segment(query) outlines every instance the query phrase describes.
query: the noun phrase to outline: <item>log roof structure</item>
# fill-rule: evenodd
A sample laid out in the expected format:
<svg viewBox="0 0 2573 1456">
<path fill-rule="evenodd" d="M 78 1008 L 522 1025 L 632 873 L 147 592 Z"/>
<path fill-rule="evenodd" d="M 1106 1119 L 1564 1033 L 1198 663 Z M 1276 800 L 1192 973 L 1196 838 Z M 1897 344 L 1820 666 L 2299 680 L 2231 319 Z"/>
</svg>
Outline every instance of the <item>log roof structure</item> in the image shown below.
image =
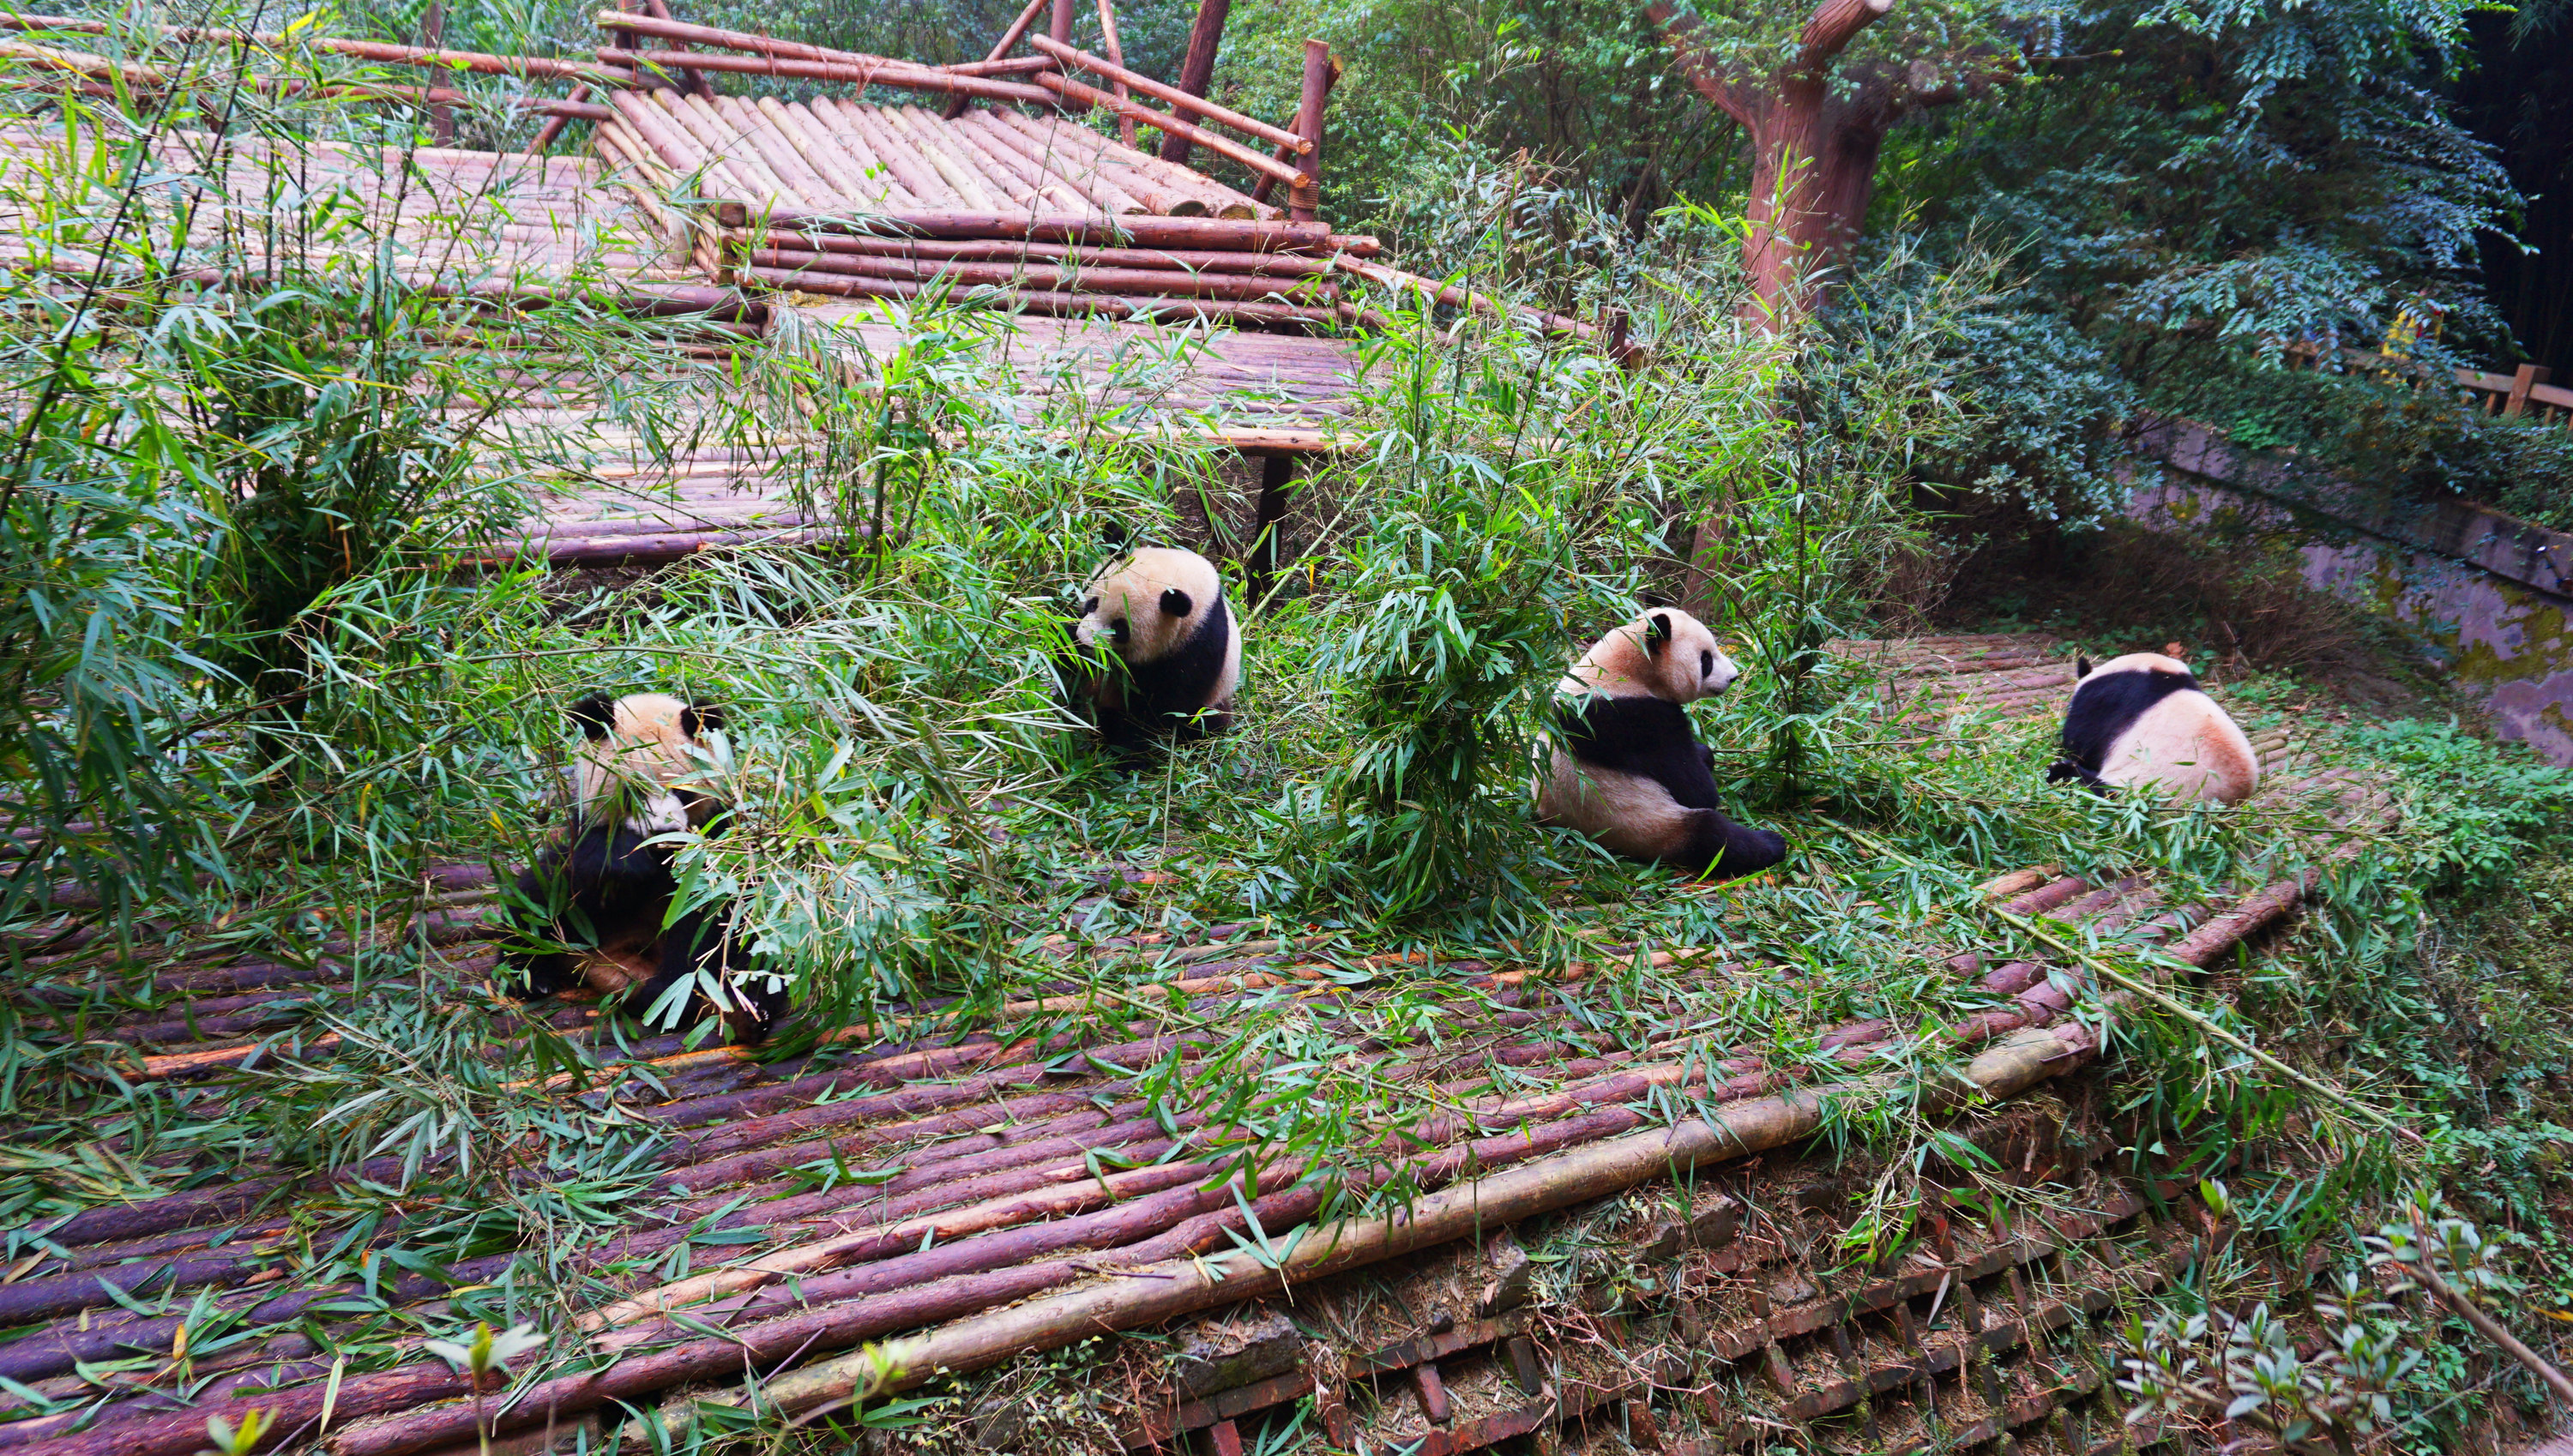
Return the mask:
<svg viewBox="0 0 2573 1456">
<path fill-rule="evenodd" d="M 583 1004 L 554 1009 L 524 1035 L 558 1037 L 587 1061 L 532 1088 L 631 1118 L 643 1174 L 610 1239 L 564 1254 L 580 1332 L 483 1390 L 409 1333 L 375 1369 L 346 1369 L 329 1344 L 392 1308 L 398 1330 L 489 1316 L 519 1242 L 436 1269 L 317 1250 L 303 1235 L 356 1180 L 396 1180 L 402 1157 L 190 1186 L 183 1167 L 159 1170 L 170 1190 L 23 1229 L 0 1301 L 8 1411 L 0 1448 L 100 1456 L 194 1456 L 212 1416 L 267 1412 L 277 1439 L 354 1456 L 473 1449 L 480 1420 L 508 1450 L 591 1448 L 646 1417 L 672 1437 L 744 1409 L 805 1415 L 1106 1334 L 1169 1331 L 1114 1347 L 1115 1380 L 1079 1396 L 1128 1450 L 1266 1449 L 1691 1451 L 1754 1449 L 1784 1430 L 1817 1449 L 2103 1452 L 2152 1446 L 2104 1400 L 2117 1312 L 2207 1255 L 2208 1226 L 2154 1212 L 2173 1191 L 2105 1163 L 2100 1109 L 2076 1073 L 2098 1054 L 2095 1021 L 2132 997 L 2076 956 L 1996 965 L 1964 952 L 1921 971 L 1980 984 L 1990 1009 L 1945 1029 L 1856 1021 L 1823 1032 L 1814 1062 L 1696 1048 L 1684 1026 L 1637 1051 L 1595 1047 L 1570 1031 L 1618 995 L 1613 968 L 1638 957 L 1743 986 L 1793 970 L 1686 947 L 1599 944 L 1591 961 L 1547 970 L 1492 961 L 1442 965 L 1253 926 L 1086 940 L 1075 917 L 1047 954 L 1094 968 L 968 1032 L 947 1029 L 937 1008 L 894 1009 L 783 1061 L 619 1033 Z M 1457 1020 L 1427 1062 L 1387 1061 L 1380 1132 L 1352 1149 L 1340 1186 L 1411 1191 L 1335 1214 L 1296 1157 L 1270 1152 L 1222 1110 L 1155 1092 L 1146 1070 L 1217 1055 L 1237 1017 L 1290 1003 L 1327 1022 L 1356 1018 L 1395 980 L 1430 976 L 1454 992 Z M 133 1051 L 129 1077 L 255 1096 L 261 1080 L 363 1053 L 342 958 L 295 961 L 211 946 L 172 955 L 154 983 L 160 1001 L 83 1034 Z M 1798 1151 L 1836 1112 L 1901 1086 L 1954 1123 L 2041 1212 L 1925 1202 L 1926 1243 L 1901 1261 L 1835 1275 L 1856 1167 Z M 2207 969 L 2251 950 L 2321 885 L 2320 869 L 2200 903 L 2172 903 L 2149 874 L 2094 881 L 2037 866 L 2005 869 L 1980 889 L 1996 913 Z M 2013 684 L 2067 676 L 2070 647 L 2045 636 L 1837 644 L 1836 653 L 1880 666 L 1886 722 L 1937 734 L 2039 710 Z M 455 864 L 428 874 L 406 935 L 440 948 L 433 976 L 484 977 L 497 866 Z M 2392 815 L 2375 782 L 2304 759 L 2295 719 L 2253 724 L 2274 798 L 2309 804 L 2353 832 Z M 491 1155 L 503 1181 L 532 1190 L 565 1151 L 537 1139 Z M 980 1418 L 987 1450 L 1043 1448 L 1005 1401 Z M 73 912 L 33 954 L 38 971 L 89 935 Z M 354 1235 L 365 1248 L 399 1250 L 401 1227 L 375 1221 Z M 1103 866 L 1095 899 L 1134 895 L 1134 873 Z M 78 999 L 35 978 L 30 1012 Z"/>
</svg>

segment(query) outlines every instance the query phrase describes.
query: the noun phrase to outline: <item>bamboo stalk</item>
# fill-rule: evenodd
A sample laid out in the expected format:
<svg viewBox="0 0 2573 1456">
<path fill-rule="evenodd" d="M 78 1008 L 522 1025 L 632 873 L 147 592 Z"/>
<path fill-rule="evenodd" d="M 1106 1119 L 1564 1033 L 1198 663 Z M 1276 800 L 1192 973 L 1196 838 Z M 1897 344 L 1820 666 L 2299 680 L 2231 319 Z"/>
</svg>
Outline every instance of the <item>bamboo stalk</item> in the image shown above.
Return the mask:
<svg viewBox="0 0 2573 1456">
<path fill-rule="evenodd" d="M 1005 30 L 987 57 L 987 64 L 1003 61 L 1033 23 L 1036 16 L 1051 6 L 1052 0 L 1028 0 L 1026 6 Z M 952 121 L 960 117 L 970 106 L 970 98 L 960 94 L 951 100 L 943 118 Z"/>
<path fill-rule="evenodd" d="M 1314 150 L 1314 143 L 1292 131 L 1270 124 L 1127 69 L 1120 61 L 1104 60 L 1070 46 L 1040 37 L 1031 39 L 1031 45 L 1057 59 L 1112 80 L 1172 105 L 1176 110 L 1188 112 L 1300 156 Z M 1150 113 L 1136 105 L 1135 112 L 1138 119 L 1149 117 Z M 1133 107 L 1131 99 L 1119 94 L 1115 99 Z M 1133 147 L 1131 135 L 1125 141 Z"/>
<path fill-rule="evenodd" d="M 1033 78 L 1041 88 L 1068 99 L 1106 107 L 1122 116 L 1130 116 L 1169 135 L 1180 137 L 1234 161 L 1252 171 L 1292 183 L 1297 174 L 1291 167 L 1283 166 L 1268 155 L 1168 114 L 1049 72 L 1039 72 Z"/>
</svg>

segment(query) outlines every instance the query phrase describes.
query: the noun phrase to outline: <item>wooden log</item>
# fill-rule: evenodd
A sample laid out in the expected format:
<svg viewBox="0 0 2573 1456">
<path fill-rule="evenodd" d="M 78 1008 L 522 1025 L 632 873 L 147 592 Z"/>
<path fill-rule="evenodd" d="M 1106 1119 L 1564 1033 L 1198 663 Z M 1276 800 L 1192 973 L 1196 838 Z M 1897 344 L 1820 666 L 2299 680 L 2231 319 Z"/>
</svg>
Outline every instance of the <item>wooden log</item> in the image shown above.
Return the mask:
<svg viewBox="0 0 2573 1456">
<path fill-rule="evenodd" d="M 644 94 L 629 90 L 610 92 L 610 101 L 624 123 L 651 149 L 678 179 L 695 179 L 700 190 L 710 187 L 747 196 L 751 189 L 718 160 L 708 155 L 687 129 Z"/>
<path fill-rule="evenodd" d="M 830 98 L 817 97 L 801 104 L 816 120 L 820 136 L 872 176 L 886 180 L 890 185 L 889 200 L 926 210 L 936 206 L 931 199 L 915 193 L 903 179 L 906 174 L 878 150 L 880 144 L 871 138 L 872 128 L 860 129 L 856 116 L 863 109 L 854 104 L 845 109 Z M 904 168 L 917 167 L 905 157 Z"/>
<path fill-rule="evenodd" d="M 820 200 L 808 199 L 769 169 L 754 147 L 736 134 L 705 97 L 661 89 L 650 94 L 654 102 L 661 107 L 674 126 L 687 133 L 715 162 L 772 204 L 813 208 Z"/>
<path fill-rule="evenodd" d="M 762 110 L 736 97 L 716 97 L 711 99 L 699 98 L 701 104 L 708 105 L 731 131 L 750 145 L 768 171 L 814 205 L 842 211 L 854 206 L 854 199 L 844 197 L 808 163 Z"/>
<path fill-rule="evenodd" d="M 1001 154 L 977 128 L 947 124 L 923 108 L 901 108 L 904 124 L 914 136 L 935 136 L 940 147 L 955 160 L 970 169 L 986 192 L 992 195 L 1002 208 L 1044 211 L 1059 205 L 1040 199 L 1040 191 L 1050 179 L 1014 154 Z"/>
<path fill-rule="evenodd" d="M 1286 277 L 1317 277 L 1331 272 L 1327 261 L 1303 255 L 1235 253 L 1209 250 L 1106 249 L 1006 240 L 953 241 L 873 238 L 852 235 L 767 229 L 766 246 L 794 251 L 836 253 L 858 256 L 987 262 L 1044 261 L 1082 266 L 1179 270 Z"/>
<path fill-rule="evenodd" d="M 1082 192 L 981 124 L 981 116 L 969 116 L 945 125 L 959 145 L 975 149 L 982 166 L 1010 178 L 1013 202 L 1034 212 L 1058 211 L 1067 207 L 1080 210 L 1133 211 L 1102 203 L 1098 198 Z"/>
<path fill-rule="evenodd" d="M 385 62 L 493 75 L 581 80 L 616 86 L 632 86 L 637 79 L 629 68 L 553 58 L 499 55 L 309 35 L 294 36 L 184 27 L 162 27 L 162 33 L 171 40 L 221 46 L 254 47 L 284 52 L 302 43 L 332 53 Z"/>
<path fill-rule="evenodd" d="M 1268 215 L 1251 198 L 1204 176 L 1165 162 L 1060 118 L 1041 119 L 1017 113 L 1002 113 L 991 116 L 991 124 L 1015 131 L 1056 159 L 1068 159 L 1073 169 L 1091 176 L 1108 176 L 1142 196 L 1157 192 L 1170 200 L 1195 199 L 1208 212 L 1226 218 L 1257 218 Z M 1170 205 L 1156 205 L 1156 212 L 1172 212 Z"/>
<path fill-rule="evenodd" d="M 1548 336 L 1593 339 L 1597 333 L 1589 326 L 1564 317 L 1529 309 L 1515 309 L 1478 292 L 1437 282 L 1382 265 L 1361 261 L 1343 254 L 1333 256 L 1334 268 L 1395 291 L 1411 292 L 1451 307 L 1469 308 L 1493 317 L 1517 317 L 1535 322 Z"/>
<path fill-rule="evenodd" d="M 1046 54 L 1171 104 L 1175 108 L 1300 155 L 1317 150 L 1311 139 L 1203 99 L 1188 92 L 1126 69 L 1121 62 L 1103 60 L 1068 45 L 1041 38 L 1030 43 Z M 1137 107 L 1139 115 L 1149 115 Z"/>
<path fill-rule="evenodd" d="M 1302 222 L 1318 218 L 1319 195 L 1318 179 L 1326 102 L 1337 72 L 1325 44 L 1309 38 L 1304 45 L 1304 59 L 1296 131 L 1307 144 L 1296 161 L 1298 177 L 1289 191 L 1289 216 Z"/>
<path fill-rule="evenodd" d="M 1102 30 L 1102 40 L 1110 62 L 1122 72 L 1126 63 L 1116 25 L 1114 0 L 1098 0 L 1097 10 Z M 1133 147 L 1137 140 L 1135 125 L 1131 117 L 1120 114 L 1118 121 L 1120 139 L 1126 146 Z M 1122 100 L 1131 98 L 1131 87 L 1121 76 L 1112 83 L 1112 92 Z M 2515 403 L 2510 413 L 2516 414 L 2518 410 Z"/>
<path fill-rule="evenodd" d="M 1253 171 L 1292 183 L 1297 173 L 1262 153 L 1161 111 L 1157 111 L 1050 72 L 1040 72 L 1033 77 L 1040 87 L 1065 98 L 1103 106 L 1163 131 L 1166 136 L 1185 135 L 1193 145 L 1205 147 Z"/>
<path fill-rule="evenodd" d="M 1059 105 L 1055 96 L 1036 87 L 889 61 L 875 64 L 806 60 L 769 56 L 737 56 L 714 53 L 599 47 L 600 60 L 631 68 L 631 72 L 673 71 L 690 65 L 704 70 L 790 79 L 827 81 L 856 86 L 876 85 L 1046 106 Z"/>
<path fill-rule="evenodd" d="M 1511 1222 L 1808 1137 L 1823 1126 L 1826 1093 L 1857 1096 L 1899 1085 L 1892 1078 L 1869 1078 L 1836 1088 L 1740 1102 L 1674 1126 L 1580 1145 L 1574 1151 L 1501 1170 L 1411 1200 L 1406 1209 L 1378 1217 L 1342 1219 L 1308 1232 L 1284 1259 L 1273 1262 L 1240 1253 L 1180 1259 L 1101 1280 L 1031 1303 L 992 1308 L 917 1337 L 772 1377 L 758 1391 L 764 1408 L 792 1414 L 844 1399 L 855 1389 L 906 1389 L 940 1375 L 970 1373 L 1016 1355 L 1049 1351 L 1105 1331 L 1138 1328 L 1415 1252 Z M 2007 1098 L 2078 1065 L 2092 1050 L 2049 1033 L 2020 1033 L 1984 1051 L 1956 1079 L 1920 1084 L 1918 1094 L 1929 1111 L 1948 1111 L 1978 1098 Z M 689 1436 L 682 1413 L 665 1411 L 677 1441 Z M 707 1403 L 734 1403 L 725 1395 L 706 1398 Z M 395 1456 L 379 1446 L 364 1456 Z M 1279 1226 L 1264 1209 L 1263 1226 Z"/>
<path fill-rule="evenodd" d="M 1158 194 L 1135 195 L 1095 168 L 1065 165 L 1066 159 L 1039 135 L 1016 124 L 1028 120 L 1013 113 L 981 113 L 962 118 L 956 125 L 976 132 L 998 148 L 1010 150 L 1083 204 L 1107 214 L 1134 213 L 1170 215 L 1172 202 Z"/>
<path fill-rule="evenodd" d="M 1005 30 L 988 55 L 985 64 L 1002 62 L 1032 24 L 1037 14 L 1051 4 L 1053 0 L 1029 0 L 1021 12 Z M 960 94 L 951 100 L 944 114 L 944 119 L 952 121 L 963 115 L 970 106 L 971 98 Z"/>
<path fill-rule="evenodd" d="M 1199 0 L 1178 82 L 1179 89 L 1195 97 L 1204 97 L 1209 90 L 1230 6 L 1231 0 Z M 1186 139 L 1166 136 L 1159 155 L 1163 160 L 1181 166 L 1189 165 L 1191 146 Z"/>
<path fill-rule="evenodd" d="M 558 114 L 549 114 L 549 118 L 532 140 L 524 155 L 532 158 L 542 157 L 573 118 Z M 585 82 L 575 86 L 567 102 L 574 105 L 586 104 L 590 90 L 590 85 Z M 607 121 L 615 115 L 612 109 L 602 106 L 597 108 L 598 115 L 590 118 L 594 123 Z"/>
<path fill-rule="evenodd" d="M 694 94 L 711 98 L 716 94 L 710 81 L 701 73 L 691 68 L 682 68 L 681 74 L 687 90 Z M 643 10 L 655 20 L 663 22 L 674 22 L 675 18 L 666 0 L 644 0 Z"/>
<path fill-rule="evenodd" d="M 950 150 L 942 138 L 915 122 L 911 114 L 919 108 L 886 107 L 877 109 L 877 119 L 939 175 L 970 210 L 999 212 L 1006 210 L 1007 189 L 986 185 L 986 178 L 969 161 Z M 944 123 L 937 123 L 938 130 L 944 131 Z"/>
<path fill-rule="evenodd" d="M 716 201 L 713 212 L 724 227 L 745 227 L 757 216 L 764 227 L 808 231 L 845 232 L 863 231 L 877 235 L 956 239 L 1010 238 L 1046 242 L 1101 244 L 1106 246 L 1200 248 L 1250 252 L 1315 252 L 1330 236 L 1323 224 L 1141 216 L 1010 215 L 945 213 L 906 214 L 866 220 L 862 230 L 846 219 L 782 209 L 762 211 L 742 200 Z"/>
<path fill-rule="evenodd" d="M 812 103 L 817 115 L 827 115 L 862 140 L 879 163 L 927 206 L 939 208 L 956 207 L 962 203 L 954 189 L 886 127 L 876 109 L 857 103 L 844 103 L 827 98 L 815 98 Z"/>
<path fill-rule="evenodd" d="M 995 293 L 985 303 L 1015 311 L 1068 317 L 1088 315 L 1174 322 L 1241 323 L 1325 325 L 1343 322 L 1334 310 L 1278 304 L 1190 298 L 1152 298 L 1109 294 L 1028 290 Z M 911 300 L 920 297 L 926 285 L 907 281 L 753 268 L 742 270 L 743 277 L 784 290 L 843 297 Z"/>
<path fill-rule="evenodd" d="M 854 208 L 879 210 L 896 204 L 895 189 L 889 171 L 873 178 L 864 176 L 844 151 L 829 144 L 820 121 L 799 105 L 782 104 L 772 97 L 757 97 L 756 108 L 832 193 Z"/>
<path fill-rule="evenodd" d="M 883 258 L 761 249 L 747 255 L 754 270 L 794 273 L 817 272 L 857 278 L 909 280 L 925 284 L 948 278 L 966 286 L 1151 297 L 1163 296 L 1257 301 L 1279 296 L 1288 302 L 1336 302 L 1336 292 L 1322 293 L 1325 283 L 1275 281 L 1254 277 L 1192 273 L 1183 271 L 1112 268 L 1087 269 L 1039 264 L 991 264 L 956 261 Z"/>
</svg>

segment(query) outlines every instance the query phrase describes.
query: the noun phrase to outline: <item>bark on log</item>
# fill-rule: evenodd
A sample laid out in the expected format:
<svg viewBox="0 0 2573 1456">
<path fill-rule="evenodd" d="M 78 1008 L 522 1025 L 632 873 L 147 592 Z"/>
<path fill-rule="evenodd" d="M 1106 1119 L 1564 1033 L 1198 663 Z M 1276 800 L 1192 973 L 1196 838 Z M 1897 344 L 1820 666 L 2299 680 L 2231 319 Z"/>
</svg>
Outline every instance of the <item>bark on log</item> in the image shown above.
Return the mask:
<svg viewBox="0 0 2573 1456">
<path fill-rule="evenodd" d="M 1066 98 L 1102 106 L 1161 130 L 1167 136 L 1186 136 L 1193 145 L 1205 147 L 1259 174 L 1293 183 L 1298 173 L 1264 153 L 1194 125 L 1168 113 L 1148 108 L 1054 73 L 1037 73 L 1034 78 L 1041 88 Z"/>
<path fill-rule="evenodd" d="M 736 56 L 713 53 L 600 47 L 600 57 L 640 71 L 672 71 L 683 67 L 781 78 L 826 81 L 858 86 L 875 85 L 1044 106 L 1059 104 L 1050 92 L 1029 86 L 890 61 L 877 65 L 764 56 Z"/>
<path fill-rule="evenodd" d="M 1023 261 L 1084 267 L 1171 270 L 1292 278 L 1320 277 L 1331 271 L 1327 261 L 1300 255 L 1232 253 L 1209 250 L 1134 250 L 1093 248 L 1002 240 L 956 241 L 869 238 L 838 234 L 767 230 L 767 247 L 784 250 L 865 257 L 945 261 L 1011 263 Z"/>
<path fill-rule="evenodd" d="M 1066 267 L 1048 264 L 1000 264 L 853 256 L 825 253 L 762 249 L 750 251 L 746 262 L 764 277 L 772 273 L 796 277 L 824 274 L 840 277 L 910 281 L 922 285 L 950 279 L 963 286 L 1133 297 L 1179 297 L 1247 301 L 1275 299 L 1311 304 L 1337 303 L 1337 289 L 1325 282 L 1194 273 L 1180 270 Z"/>
<path fill-rule="evenodd" d="M 1192 96 L 1203 97 L 1209 90 L 1232 0 L 1200 0 L 1180 73 L 1179 88 Z M 1186 138 L 1166 137 L 1160 153 L 1163 160 L 1182 166 L 1189 165 L 1191 147 Z"/>
<path fill-rule="evenodd" d="M 999 62 L 1005 59 L 1033 23 L 1036 16 L 1051 4 L 1053 0 L 1028 0 L 1027 5 L 1005 30 L 988 55 L 987 62 Z M 944 114 L 944 119 L 952 121 L 963 115 L 970 105 L 970 98 L 961 95 L 953 98 Z"/>
<path fill-rule="evenodd" d="M 1020 312 L 1066 317 L 1092 315 L 1121 319 L 1138 318 L 1183 322 L 1334 325 L 1343 322 L 1339 314 L 1327 309 L 1210 299 L 1152 298 L 1105 294 L 1020 291 L 995 296 L 993 302 Z M 751 268 L 742 271 L 745 278 L 782 290 L 855 298 L 911 299 L 919 297 L 927 285 L 898 280 L 851 277 Z"/>
</svg>

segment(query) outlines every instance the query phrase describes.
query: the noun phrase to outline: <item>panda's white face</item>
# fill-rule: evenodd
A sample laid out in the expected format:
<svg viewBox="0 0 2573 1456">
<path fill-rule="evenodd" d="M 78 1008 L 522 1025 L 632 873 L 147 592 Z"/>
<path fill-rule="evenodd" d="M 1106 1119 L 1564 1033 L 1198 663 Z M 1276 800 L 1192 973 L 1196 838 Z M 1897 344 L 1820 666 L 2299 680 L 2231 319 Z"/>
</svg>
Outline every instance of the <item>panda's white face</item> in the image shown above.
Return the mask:
<svg viewBox="0 0 2573 1456">
<path fill-rule="evenodd" d="M 1688 613 L 1672 608 L 1656 608 L 1602 638 L 1575 666 L 1563 686 L 1563 691 L 1640 692 L 1683 705 L 1724 690 L 1740 673 L 1709 628 Z"/>
<path fill-rule="evenodd" d="M 631 694 L 608 703 L 601 694 L 573 707 L 585 739 L 566 770 L 573 803 L 584 821 L 617 824 L 644 836 L 680 831 L 708 821 L 720 804 L 708 787 L 716 768 L 697 731 L 715 716 L 665 694 Z"/>
<path fill-rule="evenodd" d="M 1113 564 L 1085 588 L 1080 617 L 1074 628 L 1074 639 L 1085 650 L 1107 649 L 1129 663 L 1152 662 L 1172 655 L 1188 641 L 1200 616 L 1220 597 L 1221 583 L 1213 565 L 1193 552 L 1166 548 L 1142 548 Z"/>
</svg>

